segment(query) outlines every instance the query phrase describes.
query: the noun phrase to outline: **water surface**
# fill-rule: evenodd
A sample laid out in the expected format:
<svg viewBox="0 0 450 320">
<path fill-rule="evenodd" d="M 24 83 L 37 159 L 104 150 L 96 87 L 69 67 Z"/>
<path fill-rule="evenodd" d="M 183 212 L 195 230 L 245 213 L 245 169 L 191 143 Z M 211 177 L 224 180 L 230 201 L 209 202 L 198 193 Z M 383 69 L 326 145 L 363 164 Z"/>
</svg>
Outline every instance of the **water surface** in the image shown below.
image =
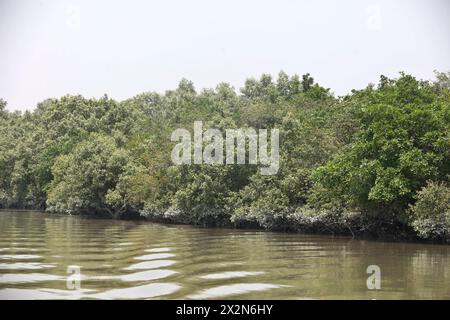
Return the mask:
<svg viewBox="0 0 450 320">
<path fill-rule="evenodd" d="M 357 240 L 342 237 L 290 234 L 259 231 L 199 228 L 188 226 L 157 224 L 144 221 L 114 221 L 22 211 L 0 211 L 0 299 L 368 299 L 450 299 L 450 246 L 412 243 L 393 243 Z M 366 271 L 369 265 L 378 265 L 381 271 L 381 290 L 368 290 L 366 282 L 369 275 Z M 81 273 L 80 289 L 68 289 L 68 266 L 79 266 Z"/>
</svg>

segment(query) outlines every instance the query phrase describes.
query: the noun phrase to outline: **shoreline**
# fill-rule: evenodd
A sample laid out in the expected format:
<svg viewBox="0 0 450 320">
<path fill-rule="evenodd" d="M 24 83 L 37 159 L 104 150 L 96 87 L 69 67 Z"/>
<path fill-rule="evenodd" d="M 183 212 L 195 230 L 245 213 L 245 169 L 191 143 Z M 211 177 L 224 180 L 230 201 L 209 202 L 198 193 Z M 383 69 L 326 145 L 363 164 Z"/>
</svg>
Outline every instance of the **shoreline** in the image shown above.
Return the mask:
<svg viewBox="0 0 450 320">
<path fill-rule="evenodd" d="M 159 217 L 147 217 L 142 215 L 131 217 L 122 217 L 115 219 L 106 215 L 70 214 L 51 212 L 40 209 L 32 209 L 0 208 L 0 212 L 33 212 L 47 214 L 47 215 L 80 217 L 87 219 L 93 219 L 117 221 L 136 221 L 171 225 L 188 226 L 203 229 L 217 229 L 240 230 L 251 230 L 255 231 L 305 235 L 322 236 L 328 237 L 347 238 L 350 240 L 371 241 L 393 243 L 410 243 L 434 245 L 450 245 L 450 243 L 443 243 L 439 241 L 433 240 L 422 239 L 413 233 L 408 233 L 401 237 L 395 237 L 394 233 L 386 233 L 382 235 L 375 236 L 368 233 L 362 233 L 353 235 L 349 232 L 326 232 L 306 230 L 304 226 L 293 224 L 288 228 L 277 228 L 269 229 L 259 226 L 255 223 L 243 223 L 235 224 L 231 223 L 225 224 L 203 224 L 184 222 L 179 220 Z"/>
</svg>

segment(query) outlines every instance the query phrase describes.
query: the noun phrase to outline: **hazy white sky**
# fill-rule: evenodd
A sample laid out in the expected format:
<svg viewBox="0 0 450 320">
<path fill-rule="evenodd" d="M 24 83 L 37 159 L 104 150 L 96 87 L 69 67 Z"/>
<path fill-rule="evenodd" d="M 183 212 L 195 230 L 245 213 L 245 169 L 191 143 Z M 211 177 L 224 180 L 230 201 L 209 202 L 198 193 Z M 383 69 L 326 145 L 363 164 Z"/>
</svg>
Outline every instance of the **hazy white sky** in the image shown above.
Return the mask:
<svg viewBox="0 0 450 320">
<path fill-rule="evenodd" d="M 146 91 L 162 92 L 176 87 L 182 77 L 195 81 L 196 89 L 214 87 L 221 82 L 228 82 L 237 88 L 241 87 L 247 77 L 258 77 L 262 73 L 277 74 L 281 69 L 290 74 L 309 72 L 322 85 L 340 95 L 378 80 L 380 74 L 394 76 L 400 71 L 405 71 L 423 79 L 433 79 L 433 70 L 450 71 L 450 0 L 389 0 L 385 1 L 337 0 L 302 1 L 292 0 L 264 1 L 258 0 L 190 1 L 112 1 L 0 0 L 0 96 L 7 101 L 9 110 L 35 109 L 36 104 L 46 98 L 79 93 L 87 97 L 98 97 L 106 93 L 115 99 L 124 99 Z"/>
</svg>

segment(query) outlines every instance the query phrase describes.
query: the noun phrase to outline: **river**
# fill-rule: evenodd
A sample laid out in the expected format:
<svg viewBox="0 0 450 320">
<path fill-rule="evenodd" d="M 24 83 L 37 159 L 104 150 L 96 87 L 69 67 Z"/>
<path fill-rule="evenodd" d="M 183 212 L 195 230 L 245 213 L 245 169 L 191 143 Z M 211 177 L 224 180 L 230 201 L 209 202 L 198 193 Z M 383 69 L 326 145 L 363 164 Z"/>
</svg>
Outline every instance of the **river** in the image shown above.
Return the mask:
<svg viewBox="0 0 450 320">
<path fill-rule="evenodd" d="M 356 240 L 345 237 L 293 234 L 248 230 L 217 229 L 153 223 L 145 221 L 117 221 L 74 216 L 53 215 L 39 212 L 2 210 L 0 214 L 0 299 L 450 299 L 450 246 L 414 243 L 393 243 L 377 241 Z M 379 278 L 380 289 L 374 288 L 374 276 Z M 373 265 L 381 271 L 373 273 Z"/>
</svg>

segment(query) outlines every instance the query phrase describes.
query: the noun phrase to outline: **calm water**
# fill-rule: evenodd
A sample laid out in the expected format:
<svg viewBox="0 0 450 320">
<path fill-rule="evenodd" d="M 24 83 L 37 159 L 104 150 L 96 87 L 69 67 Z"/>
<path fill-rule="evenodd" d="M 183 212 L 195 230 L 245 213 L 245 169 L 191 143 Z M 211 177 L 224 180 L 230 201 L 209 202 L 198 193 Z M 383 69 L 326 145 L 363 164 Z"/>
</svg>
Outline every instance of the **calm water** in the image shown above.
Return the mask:
<svg viewBox="0 0 450 320">
<path fill-rule="evenodd" d="M 156 224 L 143 221 L 115 221 L 51 215 L 36 212 L 0 211 L 0 299 L 229 299 L 374 299 L 450 299 L 450 246 L 403 243 L 393 243 L 353 240 L 345 238 L 224 229 L 206 229 L 187 226 Z M 381 290 L 368 290 L 366 269 L 370 265 L 378 265 L 381 270 Z M 67 289 L 67 268 L 71 265 L 79 266 L 81 271 L 80 289 Z"/>
</svg>

